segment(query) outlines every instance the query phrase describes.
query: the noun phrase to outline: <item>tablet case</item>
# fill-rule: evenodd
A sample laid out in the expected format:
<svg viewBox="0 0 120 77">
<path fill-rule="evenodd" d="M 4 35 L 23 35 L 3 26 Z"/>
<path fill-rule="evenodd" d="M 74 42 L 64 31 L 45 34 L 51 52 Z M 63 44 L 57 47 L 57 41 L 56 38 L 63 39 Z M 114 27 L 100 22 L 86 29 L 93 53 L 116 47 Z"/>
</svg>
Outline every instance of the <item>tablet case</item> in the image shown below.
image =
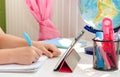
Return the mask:
<svg viewBox="0 0 120 77">
<path fill-rule="evenodd" d="M 75 67 L 76 67 L 78 62 L 79 62 L 80 58 L 79 54 L 77 53 L 75 49 L 72 49 L 69 54 L 68 52 L 67 54 L 60 63 L 56 69 L 54 69 L 54 71 L 65 72 L 69 72 L 69 73 L 74 71 Z"/>
<path fill-rule="evenodd" d="M 67 50 L 59 60 L 54 69 L 54 71 L 65 72 L 73 72 L 73 71 L 77 65 L 78 61 L 80 60 L 80 56 L 79 55 L 74 48 L 75 44 L 79 41 L 80 37 L 84 34 L 84 31 L 82 31 L 76 36 L 75 37 L 72 42 L 68 49 Z"/>
</svg>

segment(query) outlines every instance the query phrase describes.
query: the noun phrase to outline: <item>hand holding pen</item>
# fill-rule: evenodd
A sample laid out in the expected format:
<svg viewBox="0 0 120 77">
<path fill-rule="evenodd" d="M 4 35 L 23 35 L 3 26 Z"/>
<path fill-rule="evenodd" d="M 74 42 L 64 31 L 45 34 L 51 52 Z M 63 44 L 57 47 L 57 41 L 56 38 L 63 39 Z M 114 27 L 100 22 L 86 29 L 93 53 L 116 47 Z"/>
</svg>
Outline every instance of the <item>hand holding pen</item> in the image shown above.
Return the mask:
<svg viewBox="0 0 120 77">
<path fill-rule="evenodd" d="M 60 52 L 57 47 L 51 44 L 44 44 L 38 41 L 33 41 L 33 44 L 32 43 L 30 36 L 25 31 L 23 35 L 24 35 L 24 37 L 26 40 L 28 44 L 28 46 L 32 46 L 32 47 L 35 47 L 38 48 L 42 53 L 43 54 L 49 57 L 52 58 L 52 57 L 56 57 L 60 55 Z M 33 45 L 33 46 L 32 45 Z"/>
</svg>

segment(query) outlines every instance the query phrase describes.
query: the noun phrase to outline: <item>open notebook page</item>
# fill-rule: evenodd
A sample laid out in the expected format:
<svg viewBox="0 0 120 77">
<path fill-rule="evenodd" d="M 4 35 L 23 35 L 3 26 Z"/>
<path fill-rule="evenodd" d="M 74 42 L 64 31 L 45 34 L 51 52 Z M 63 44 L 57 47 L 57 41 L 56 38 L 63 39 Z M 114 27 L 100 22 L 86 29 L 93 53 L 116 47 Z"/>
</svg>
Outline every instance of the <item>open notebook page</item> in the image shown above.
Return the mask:
<svg viewBox="0 0 120 77">
<path fill-rule="evenodd" d="M 40 57 L 38 61 L 30 65 L 22 65 L 14 64 L 4 65 L 0 65 L 0 72 L 10 72 L 17 73 L 17 72 L 21 73 L 25 72 L 26 74 L 26 72 L 31 73 L 29 72 L 34 72 L 38 71 L 40 67 L 42 67 L 45 62 L 48 58 L 48 57 L 43 55 L 43 56 Z M 65 49 L 60 49 L 61 53 L 63 53 L 67 50 Z M 61 55 L 62 55 L 63 54 L 61 54 Z"/>
<path fill-rule="evenodd" d="M 47 57 L 43 55 L 44 56 L 40 57 L 38 61 L 30 65 L 22 65 L 14 64 L 4 65 L 0 65 L 0 72 L 34 72 L 38 70 L 44 63 L 45 61 L 48 57 Z"/>
</svg>

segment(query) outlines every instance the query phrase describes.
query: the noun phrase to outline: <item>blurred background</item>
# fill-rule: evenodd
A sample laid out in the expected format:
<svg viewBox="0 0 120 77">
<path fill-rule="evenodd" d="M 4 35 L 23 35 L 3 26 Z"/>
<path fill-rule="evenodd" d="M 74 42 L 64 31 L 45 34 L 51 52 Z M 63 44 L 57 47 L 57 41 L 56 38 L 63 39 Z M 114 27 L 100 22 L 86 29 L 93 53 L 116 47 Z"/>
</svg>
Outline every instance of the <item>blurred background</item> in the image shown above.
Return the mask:
<svg viewBox="0 0 120 77">
<path fill-rule="evenodd" d="M 6 15 L 5 13 L 6 17 L 6 31 L 7 33 L 22 37 L 24 36 L 22 35 L 25 30 L 29 35 L 30 35 L 33 40 L 37 40 L 38 38 L 39 32 L 38 34 L 39 30 L 39 25 L 33 16 L 30 12 L 25 2 L 25 0 L 7 0 L 5 1 Z M 61 36 L 65 38 L 69 38 L 73 37 L 82 30 L 85 25 L 84 21 L 82 19 L 79 11 L 78 4 L 76 0 L 54 0 L 54 7 L 52 19 L 53 22 L 59 30 L 61 34 Z M 86 31 L 84 37 L 83 35 L 82 39 L 91 41 L 91 39 L 92 39 L 94 35 L 93 34 L 88 32 L 89 31 Z"/>
</svg>

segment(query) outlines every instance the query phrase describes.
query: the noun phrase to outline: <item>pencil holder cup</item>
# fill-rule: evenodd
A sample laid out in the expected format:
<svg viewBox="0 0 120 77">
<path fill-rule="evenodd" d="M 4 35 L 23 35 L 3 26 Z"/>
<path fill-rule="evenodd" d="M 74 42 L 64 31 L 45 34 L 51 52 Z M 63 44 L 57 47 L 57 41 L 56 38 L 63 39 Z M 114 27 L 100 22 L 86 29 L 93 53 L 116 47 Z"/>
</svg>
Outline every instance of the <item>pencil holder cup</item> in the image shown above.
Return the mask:
<svg viewBox="0 0 120 77">
<path fill-rule="evenodd" d="M 108 71 L 117 70 L 118 69 L 118 65 L 119 53 L 119 44 L 120 40 L 107 41 L 103 40 L 98 40 L 94 38 L 93 41 L 94 46 L 93 49 L 93 68 L 99 70 Z"/>
</svg>

